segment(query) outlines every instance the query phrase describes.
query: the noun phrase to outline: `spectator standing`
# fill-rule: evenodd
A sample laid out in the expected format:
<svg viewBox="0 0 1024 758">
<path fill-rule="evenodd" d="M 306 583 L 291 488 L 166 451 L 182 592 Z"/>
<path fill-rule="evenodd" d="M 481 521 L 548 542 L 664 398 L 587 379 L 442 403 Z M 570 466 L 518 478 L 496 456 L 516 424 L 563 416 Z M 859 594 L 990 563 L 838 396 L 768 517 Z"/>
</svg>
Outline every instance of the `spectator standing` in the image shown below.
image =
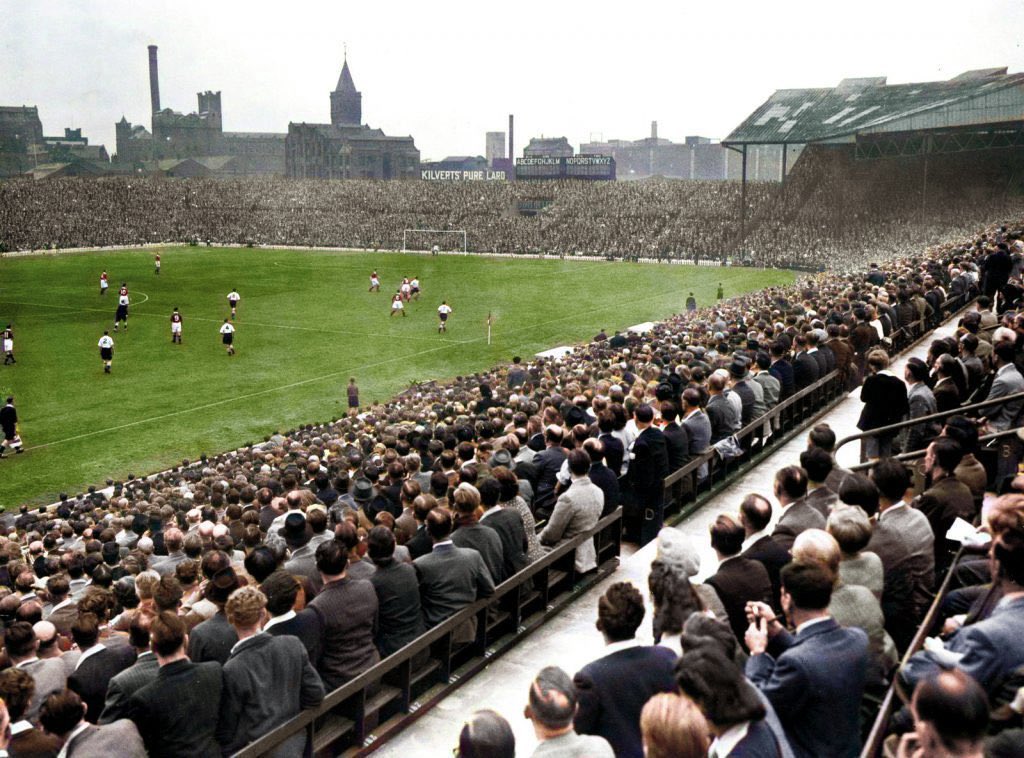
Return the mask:
<svg viewBox="0 0 1024 758">
<path fill-rule="evenodd" d="M 654 415 L 653 410 L 649 405 L 641 404 L 634 413 L 638 434 L 630 449 L 629 477 L 631 490 L 639 513 L 639 545 L 644 545 L 654 539 L 662 527 L 664 518 L 664 480 L 669 474 L 668 452 L 664 433 L 653 425 Z"/>
<path fill-rule="evenodd" d="M 150 758 L 170 758 L 187 755 L 216 756 L 220 751 L 215 735 L 222 694 L 222 674 L 220 664 L 214 661 L 196 663 L 189 660 L 186 652 L 187 636 L 185 623 L 174 612 L 164 611 L 153 620 L 150 631 L 151 643 L 160 667 L 156 680 L 138 690 L 129 700 L 129 712 L 143 739 Z"/>
<path fill-rule="evenodd" d="M 906 386 L 902 381 L 888 370 L 889 358 L 884 350 L 876 349 L 867 354 L 867 376 L 861 388 L 861 399 L 864 405 L 856 428 L 865 432 L 893 424 L 903 419 L 909 411 Z M 863 438 L 862 443 L 862 459 L 876 459 L 890 456 L 892 452 L 892 443 L 895 433 L 888 432 Z"/>
<path fill-rule="evenodd" d="M 860 629 L 843 629 L 827 613 L 832 592 L 833 576 L 821 566 L 794 563 L 783 569 L 781 602 L 788 620 L 796 629 L 796 635 L 786 632 L 767 604 L 751 604 L 751 624 L 744 638 L 751 654 L 746 664 L 747 676 L 767 697 L 782 723 L 794 754 L 800 758 L 815 758 L 819 756 L 856 756 L 860 749 L 860 724 L 859 711 L 868 663 L 868 642 L 866 634 Z"/>
<path fill-rule="evenodd" d="M 383 526 L 377 526 L 370 530 L 367 540 L 369 557 L 376 566 L 376 570 L 369 580 L 373 586 L 378 600 L 379 615 L 375 642 L 382 658 L 392 654 L 417 638 L 424 630 L 416 571 L 412 564 L 398 561 L 394 558 L 395 536 L 391 530 Z"/>
<path fill-rule="evenodd" d="M 260 630 L 266 615 L 266 598 L 258 588 L 247 586 L 234 591 L 227 601 L 226 614 L 239 639 L 232 649 L 230 657 L 223 667 L 223 687 L 217 731 L 218 741 L 224 754 L 232 754 L 305 710 L 321 704 L 325 694 L 323 682 L 309 661 L 305 648 L 299 640 L 288 635 L 268 635 Z M 283 758 L 305 753 L 307 733 L 303 730 L 278 746 L 271 754 Z"/>
<path fill-rule="evenodd" d="M 216 606 L 217 610 L 213 616 L 194 627 L 189 637 L 188 643 L 189 659 L 195 663 L 201 663 L 205 661 L 215 661 L 223 665 L 229 657 L 231 648 L 237 641 L 237 635 L 227 619 L 223 609 L 229 595 L 240 585 L 237 576 L 232 567 L 228 566 L 214 573 L 206 586 L 206 598 Z"/>
<path fill-rule="evenodd" d="M 711 545 L 718 559 L 717 573 L 707 579 L 705 583 L 714 588 L 726 609 L 730 624 L 737 639 L 741 639 L 747 626 L 746 609 L 747 602 L 760 602 L 771 604 L 773 598 L 772 585 L 766 568 L 760 562 L 740 556 L 745 536 L 744 528 L 732 517 L 722 514 L 710 527 Z"/>
<path fill-rule="evenodd" d="M 494 591 L 494 584 L 483 560 L 478 552 L 469 548 L 460 548 L 453 544 L 451 537 L 453 522 L 452 514 L 448 509 L 439 507 L 431 510 L 426 519 L 427 529 L 433 543 L 431 552 L 416 559 L 413 564 L 419 578 L 421 604 L 425 625 L 429 629 L 439 624 L 475 600 L 491 596 Z M 455 632 L 455 642 L 469 642 L 475 638 L 476 622 L 475 618 Z"/>
<path fill-rule="evenodd" d="M 379 662 L 379 655 L 374 642 L 378 619 L 378 600 L 372 584 L 366 580 L 354 580 L 347 575 L 348 553 L 338 540 L 321 543 L 316 552 L 316 564 L 323 580 L 323 589 L 309 605 L 320 611 L 323 623 L 322 654 L 319 672 L 328 691 L 333 691 Z"/>
<path fill-rule="evenodd" d="M 575 676 L 573 682 L 579 694 L 579 705 L 574 722 L 576 731 L 581 734 L 592 734 L 605 738 L 612 747 L 617 758 L 642 758 L 643 750 L 640 729 L 640 715 L 644 705 L 653 695 L 674 690 L 673 666 L 676 656 L 670 649 L 659 646 L 641 646 L 634 638 L 646 612 L 640 591 L 628 582 L 612 584 L 599 601 L 597 628 L 605 638 L 607 655 L 583 667 Z"/>
<path fill-rule="evenodd" d="M 503 716 L 492 710 L 482 710 L 474 713 L 464 725 L 460 733 L 458 746 L 454 753 L 462 758 L 515 758 L 515 738 L 510 726 Z"/>
<path fill-rule="evenodd" d="M 298 638 L 303 644 L 311 664 L 319 670 L 321 663 L 323 624 L 321 613 L 316 607 L 310 606 L 296 612 L 295 607 L 301 585 L 295 577 L 283 571 L 275 571 L 265 579 L 260 588 L 267 598 L 267 610 L 269 617 L 264 626 L 264 631 L 272 635 L 289 635 Z"/>
</svg>

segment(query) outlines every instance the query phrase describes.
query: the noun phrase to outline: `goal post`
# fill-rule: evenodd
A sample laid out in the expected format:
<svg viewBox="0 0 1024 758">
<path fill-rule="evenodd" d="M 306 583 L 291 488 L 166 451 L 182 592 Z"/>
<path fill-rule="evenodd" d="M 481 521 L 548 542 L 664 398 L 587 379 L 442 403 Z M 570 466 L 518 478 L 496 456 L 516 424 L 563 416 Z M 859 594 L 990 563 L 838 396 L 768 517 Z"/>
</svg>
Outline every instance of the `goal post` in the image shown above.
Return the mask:
<svg viewBox="0 0 1024 758">
<path fill-rule="evenodd" d="M 467 234 L 465 230 L 408 229 L 404 229 L 403 233 L 402 252 L 415 251 L 431 251 L 436 244 L 441 252 L 454 250 L 464 253 L 468 252 L 467 243 Z M 461 247 L 454 247 L 461 244 Z"/>
</svg>

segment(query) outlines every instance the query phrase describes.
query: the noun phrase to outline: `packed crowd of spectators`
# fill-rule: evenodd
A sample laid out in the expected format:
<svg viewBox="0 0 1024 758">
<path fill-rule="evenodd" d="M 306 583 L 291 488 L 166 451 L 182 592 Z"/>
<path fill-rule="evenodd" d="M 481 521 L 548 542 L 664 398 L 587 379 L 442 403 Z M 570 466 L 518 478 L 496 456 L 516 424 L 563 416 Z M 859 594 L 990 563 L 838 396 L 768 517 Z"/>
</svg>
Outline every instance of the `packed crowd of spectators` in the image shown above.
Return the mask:
<svg viewBox="0 0 1024 758">
<path fill-rule="evenodd" d="M 335 422 L 271 437 L 262 443 L 66 498 L 51 509 L 22 510 L 0 537 L 0 614 L 5 636 L 0 691 L 12 722 L 11 754 L 92 755 L 116 743 L 119 755 L 209 755 L 232 752 L 282 723 L 472 602 L 552 548 L 592 529 L 601 516 L 622 505 L 627 536 L 642 543 L 660 538 L 662 568 L 652 574 L 657 636 L 671 647 L 646 652 L 656 663 L 641 667 L 647 694 L 678 686 L 697 706 L 661 701 L 646 723 L 671 725 L 682 711 L 717 733 L 776 714 L 767 731 L 750 726 L 745 734 L 790 745 L 796 755 L 823 755 L 801 724 L 837 721 L 834 755 L 847 754 L 854 727 L 845 709 L 864 681 L 881 685 L 919 615 L 944 555 L 929 542 L 930 574 L 865 558 L 867 518 L 900 504 L 910 486 L 906 469 L 880 465 L 872 477 L 836 477 L 827 433 L 812 434 L 813 449 L 776 477 L 775 497 L 782 508 L 762 577 L 728 575 L 729 561 L 772 522 L 773 505 L 764 497 L 745 500 L 737 518 L 717 521 L 710 537 L 723 565 L 706 585 L 689 591 L 693 563 L 662 529 L 662 481 L 672 471 L 713 448 L 727 451 L 734 432 L 782 400 L 836 370 L 847 387 L 888 375 L 876 348 L 959 294 L 996 296 L 965 317 L 955 344 L 933 345 L 935 364 L 907 378 L 943 394 L 953 390 L 939 381 L 963 371 L 955 402 L 967 398 L 973 371 L 995 393 L 1024 385 L 1016 368 L 1024 341 L 1018 236 L 1000 227 L 966 243 L 939 246 L 918 257 L 888 261 L 847 278 L 823 273 L 789 288 L 772 288 L 668 319 L 645 334 L 601 334 L 563 358 L 520 361 L 450 382 L 418 385 L 391 401 Z M 764 653 L 792 645 L 776 613 L 801 630 L 828 609 L 838 561 L 849 559 L 871 589 L 844 595 L 853 615 L 875 613 L 866 635 L 828 623 L 844 666 L 850 665 L 849 694 L 789 703 L 792 691 L 817 691 L 804 680 L 778 683 L 782 664 Z M 619 699 L 616 667 L 594 664 L 566 685 L 564 673 L 544 672 L 530 699 L 535 713 L 545 704 L 573 711 L 577 730 L 605 737 L 618 755 L 639 755 L 640 711 L 619 721 L 606 702 Z M 942 428 L 917 430 L 914 444 L 928 445 L 933 491 L 958 471 L 979 430 L 951 420 Z M 625 654 L 638 625 L 636 591 L 625 586 L 606 596 L 600 629 Z M 952 511 L 966 519 L 972 513 L 927 493 L 920 511 L 930 532 L 941 536 Z M 1021 406 L 1010 401 L 985 413 L 993 429 L 1017 425 Z M 745 693 L 743 717 L 714 709 L 721 686 Z M 709 609 L 722 623 L 687 642 L 687 627 Z M 594 545 L 586 542 L 574 553 L 579 573 L 596 568 Z M 739 651 L 750 652 L 745 674 L 764 696 L 754 694 L 738 662 Z M 457 642 L 474 639 L 470 624 L 456 635 Z M 676 645 L 687 651 L 674 676 Z M 863 509 L 837 512 L 836 500 Z M 695 644 L 708 659 L 688 655 Z"/>
<path fill-rule="evenodd" d="M 727 259 L 760 265 L 851 271 L 861 270 L 873 256 L 911 256 L 928 244 L 971 233 L 992 218 L 1019 212 L 1019 202 L 1006 199 L 1005 167 L 973 158 L 968 166 L 951 157 L 933 163 L 920 188 L 906 185 L 917 169 L 890 161 L 856 162 L 844 152 L 808 148 L 793 168 L 786 187 L 772 183 L 747 184 L 745 238 L 740 237 L 741 184 L 657 179 L 629 182 L 471 182 L 459 183 L 261 179 L 229 180 L 132 177 L 11 181 L 0 184 L 0 250 L 64 248 L 157 243 L 202 243 L 347 247 L 376 250 L 462 248 L 462 236 L 406 232 L 419 229 L 464 231 L 469 252 L 579 254 L 639 258 Z"/>
</svg>

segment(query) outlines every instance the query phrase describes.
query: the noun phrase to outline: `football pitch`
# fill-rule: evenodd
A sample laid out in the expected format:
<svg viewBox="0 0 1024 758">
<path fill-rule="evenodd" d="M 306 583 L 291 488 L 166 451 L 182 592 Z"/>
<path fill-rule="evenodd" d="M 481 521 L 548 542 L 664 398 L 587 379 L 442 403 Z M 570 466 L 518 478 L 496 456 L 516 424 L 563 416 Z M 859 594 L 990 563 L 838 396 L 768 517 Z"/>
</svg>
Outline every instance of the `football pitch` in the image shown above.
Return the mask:
<svg viewBox="0 0 1024 758">
<path fill-rule="evenodd" d="M 793 272 L 755 269 L 381 253 L 169 247 L 0 259 L 0 325 L 13 324 L 17 365 L 0 367 L 0 399 L 14 394 L 26 453 L 0 460 L 0 506 L 52 502 L 61 491 L 74 495 L 88 485 L 162 470 L 205 453 L 212 455 L 303 424 L 331 421 L 345 413 L 345 384 L 355 376 L 363 406 L 392 397 L 413 382 L 464 375 L 559 345 L 586 341 L 603 328 L 612 331 L 679 312 L 691 290 L 701 306 L 712 304 L 720 282 L 726 296 L 794 282 Z M 127 282 L 131 298 L 128 332 L 116 332 L 112 374 L 104 374 L 97 343 L 104 330 L 112 329 L 120 282 Z M 234 356 L 226 355 L 219 330 L 228 312 L 226 296 L 234 288 L 240 293 Z M 405 276 L 419 278 L 423 294 L 405 307 L 406 316 L 390 316 L 390 299 Z M 171 344 L 170 313 L 178 306 L 183 317 L 183 344 Z M 446 334 L 437 334 L 437 308 L 444 299 L 454 309 Z M 380 273 L 381 292 L 368 292 L 370 271 Z M 101 297 L 98 278 L 104 269 L 109 273 L 110 290 Z M 154 274 L 154 254 L 162 255 L 162 273 Z M 491 346 L 487 342 L 487 314 L 493 317 Z"/>
</svg>

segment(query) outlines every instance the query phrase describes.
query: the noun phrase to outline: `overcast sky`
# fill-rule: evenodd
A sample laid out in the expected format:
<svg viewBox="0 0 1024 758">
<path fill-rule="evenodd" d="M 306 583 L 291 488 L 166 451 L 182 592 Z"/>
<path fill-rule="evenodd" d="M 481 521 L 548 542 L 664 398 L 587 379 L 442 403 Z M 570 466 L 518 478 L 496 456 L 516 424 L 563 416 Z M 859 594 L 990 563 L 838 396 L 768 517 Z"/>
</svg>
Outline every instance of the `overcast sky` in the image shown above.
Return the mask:
<svg viewBox="0 0 1024 758">
<path fill-rule="evenodd" d="M 1012 0 L 813 2 L 578 2 L 571 0 L 388 2 L 239 2 L 235 0 L 0 0 L 0 105 L 37 105 L 46 135 L 62 134 L 65 126 L 81 127 L 85 136 L 115 152 L 114 123 L 122 117 L 150 128 L 147 44 L 159 45 L 161 105 L 185 112 L 195 111 L 198 90 L 221 90 L 225 131 L 287 132 L 288 121 L 329 122 L 329 92 L 335 88 L 347 42 L 351 74 L 363 96 L 363 121 L 392 135 L 413 135 L 425 161 L 451 154 L 484 154 L 484 132 L 506 130 L 508 113 L 515 113 L 517 155 L 530 136 L 565 136 L 576 146 L 592 138 L 636 139 L 647 136 L 652 119 L 659 122 L 659 136 L 678 141 L 691 134 L 722 138 L 776 89 L 832 86 L 844 77 L 887 76 L 891 83 L 945 79 L 969 69 L 1008 66 L 1011 72 L 1024 70 L 1024 1 Z"/>
</svg>

